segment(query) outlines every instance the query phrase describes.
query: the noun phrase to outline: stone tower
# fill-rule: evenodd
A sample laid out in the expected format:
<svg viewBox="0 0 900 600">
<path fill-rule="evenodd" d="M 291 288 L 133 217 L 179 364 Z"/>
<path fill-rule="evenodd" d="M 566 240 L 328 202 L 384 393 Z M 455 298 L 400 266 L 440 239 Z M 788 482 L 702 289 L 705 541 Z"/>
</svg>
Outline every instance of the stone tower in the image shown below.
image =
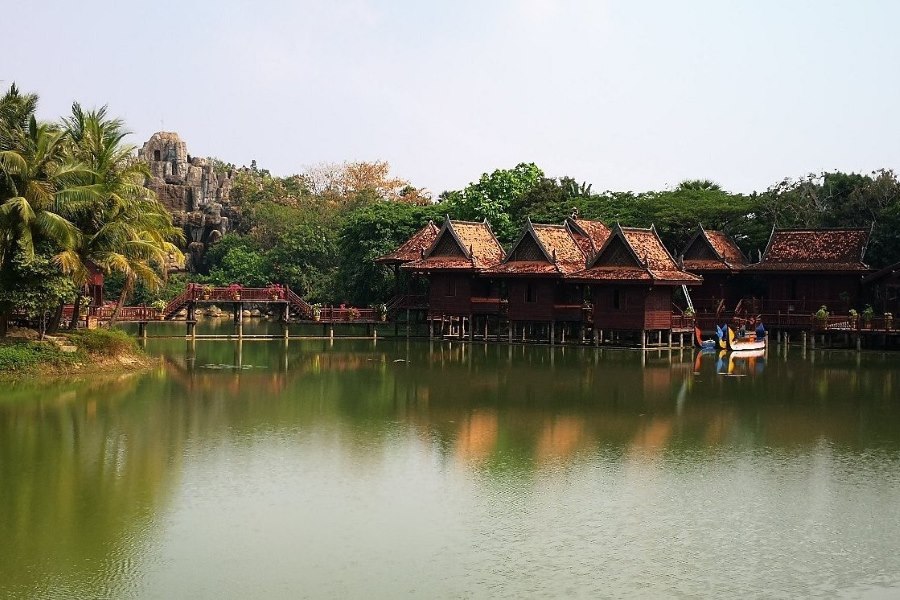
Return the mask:
<svg viewBox="0 0 900 600">
<path fill-rule="evenodd" d="M 150 168 L 151 176 L 145 185 L 156 192 L 159 199 L 172 214 L 175 224 L 184 228 L 187 254 L 186 269 L 194 271 L 200 266 L 207 247 L 222 237 L 227 231 L 230 223 L 236 215 L 230 204 L 230 194 L 233 172 L 216 172 L 208 159 L 192 157 L 187 153 L 187 145 L 176 132 L 157 132 L 139 149 L 138 156 L 147 162 Z"/>
</svg>

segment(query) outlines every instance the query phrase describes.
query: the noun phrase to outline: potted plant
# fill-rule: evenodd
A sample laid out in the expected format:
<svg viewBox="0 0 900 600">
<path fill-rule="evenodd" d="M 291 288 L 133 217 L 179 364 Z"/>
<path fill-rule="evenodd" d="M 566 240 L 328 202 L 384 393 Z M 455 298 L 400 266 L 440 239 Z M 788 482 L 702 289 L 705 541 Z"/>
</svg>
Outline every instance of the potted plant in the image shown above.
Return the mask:
<svg viewBox="0 0 900 600">
<path fill-rule="evenodd" d="M 885 329 L 888 330 L 892 330 L 893 321 L 893 317 L 892 313 L 889 312 L 885 312 L 884 315 Z"/>
<path fill-rule="evenodd" d="M 312 315 L 313 320 L 318 322 L 321 318 L 321 314 L 322 306 L 320 303 L 315 303 L 311 305 Z"/>
<path fill-rule="evenodd" d="M 347 317 L 348 321 L 354 321 L 360 317 L 360 312 L 358 308 L 354 307 L 350 307 L 347 311 Z"/>
<path fill-rule="evenodd" d="M 822 305 L 815 314 L 814 316 L 817 323 L 820 328 L 824 328 L 827 324 L 828 318 L 830 314 L 825 305 Z"/>
<path fill-rule="evenodd" d="M 203 300 L 209 300 L 211 296 L 213 289 L 211 285 L 208 284 L 203 286 L 201 292 L 201 296 Z"/>
<path fill-rule="evenodd" d="M 869 304 L 867 304 L 862 313 L 863 322 L 866 328 L 870 328 L 872 319 L 874 315 L 874 311 L 873 307 Z"/>
<path fill-rule="evenodd" d="M 695 315 L 695 311 L 692 307 L 687 307 L 683 312 L 683 316 L 687 318 L 693 318 Z"/>
<path fill-rule="evenodd" d="M 859 318 L 858 312 L 853 308 L 849 309 L 849 321 L 851 329 L 856 329 Z"/>
<path fill-rule="evenodd" d="M 383 322 L 387 320 L 387 308 L 386 304 L 382 303 L 374 306 L 377 315 L 379 320 Z"/>
<path fill-rule="evenodd" d="M 228 286 L 228 291 L 231 299 L 236 300 L 240 300 L 241 296 L 242 286 L 239 284 L 232 284 Z"/>
<path fill-rule="evenodd" d="M 157 299 L 151 303 L 151 308 L 157 311 L 157 318 L 161 320 L 163 318 L 163 314 L 162 314 L 165 309 L 167 305 L 166 301 L 161 299 Z"/>
</svg>

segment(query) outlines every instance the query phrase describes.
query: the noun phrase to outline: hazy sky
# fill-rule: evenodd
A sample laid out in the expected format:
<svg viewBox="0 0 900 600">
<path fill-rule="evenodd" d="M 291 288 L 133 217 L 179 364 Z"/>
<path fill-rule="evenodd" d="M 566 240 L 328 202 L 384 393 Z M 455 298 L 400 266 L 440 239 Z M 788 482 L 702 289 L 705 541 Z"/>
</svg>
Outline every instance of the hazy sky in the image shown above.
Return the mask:
<svg viewBox="0 0 900 600">
<path fill-rule="evenodd" d="M 672 186 L 686 178 L 711 178 L 734 192 L 765 188 L 783 178 L 826 169 L 865 171 L 900 167 L 900 3 L 867 1 L 676 1 L 498 0 L 196 1 L 9 0 L 0 12 L 12 26 L 3 28 L 0 82 L 41 94 L 41 116 L 51 119 L 67 112 L 73 99 L 94 107 L 104 104 L 127 121 L 137 145 L 162 128 L 179 132 L 193 155 L 213 155 L 240 165 L 253 160 L 281 175 L 324 161 L 387 159 L 395 173 L 435 192 L 462 187 L 487 171 L 533 160 L 550 176 L 567 175 L 593 183 L 595 190 L 644 190 Z"/>
</svg>

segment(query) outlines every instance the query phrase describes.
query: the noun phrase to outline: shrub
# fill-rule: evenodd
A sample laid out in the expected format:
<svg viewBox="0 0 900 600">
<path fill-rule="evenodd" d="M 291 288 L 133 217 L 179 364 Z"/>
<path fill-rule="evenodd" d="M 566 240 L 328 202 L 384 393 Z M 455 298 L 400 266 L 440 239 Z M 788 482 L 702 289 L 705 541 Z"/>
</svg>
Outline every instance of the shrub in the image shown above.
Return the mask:
<svg viewBox="0 0 900 600">
<path fill-rule="evenodd" d="M 73 344 L 89 353 L 109 356 L 113 356 L 123 353 L 133 353 L 139 351 L 136 341 L 131 336 L 121 329 L 114 328 L 110 329 L 78 330 L 67 334 Z"/>
<path fill-rule="evenodd" d="M 50 343 L 44 342 L 19 342 L 8 344 L 0 344 L 0 372 L 17 372 L 26 371 L 41 365 L 51 364 L 60 365 L 74 361 L 75 355 L 62 352 Z"/>
</svg>

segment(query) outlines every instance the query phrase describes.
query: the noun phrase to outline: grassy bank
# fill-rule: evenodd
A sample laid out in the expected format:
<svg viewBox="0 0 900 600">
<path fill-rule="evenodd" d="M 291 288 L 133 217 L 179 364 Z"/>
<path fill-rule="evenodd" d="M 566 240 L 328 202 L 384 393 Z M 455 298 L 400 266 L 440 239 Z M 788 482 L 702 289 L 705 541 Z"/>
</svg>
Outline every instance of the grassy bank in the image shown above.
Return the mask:
<svg viewBox="0 0 900 600">
<path fill-rule="evenodd" d="M 138 346 L 135 340 L 121 329 L 98 329 L 68 332 L 39 341 L 25 333 L 0 340 L 0 376 L 20 376 L 40 374 L 68 374 L 100 370 L 119 369 L 124 370 L 140 368 L 150 364 L 150 360 Z"/>
</svg>

